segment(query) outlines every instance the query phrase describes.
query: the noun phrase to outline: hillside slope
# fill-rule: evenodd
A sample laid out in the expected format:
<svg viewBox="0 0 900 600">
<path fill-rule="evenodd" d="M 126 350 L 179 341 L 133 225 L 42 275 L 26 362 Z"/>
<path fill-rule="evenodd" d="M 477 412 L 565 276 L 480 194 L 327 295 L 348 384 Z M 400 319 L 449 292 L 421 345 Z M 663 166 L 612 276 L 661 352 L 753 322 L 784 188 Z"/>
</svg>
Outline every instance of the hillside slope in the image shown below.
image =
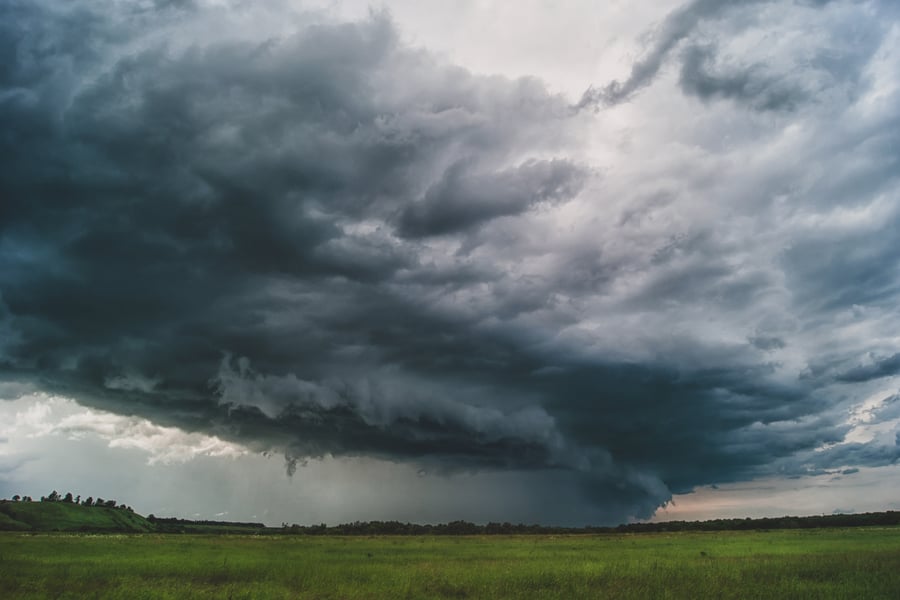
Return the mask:
<svg viewBox="0 0 900 600">
<path fill-rule="evenodd" d="M 16 502 L 2 501 L 0 505 L 0 530 L 37 531 L 84 531 L 129 532 L 137 533 L 155 531 L 155 526 L 142 516 L 124 509 L 77 505 L 72 503 L 60 502 Z"/>
</svg>

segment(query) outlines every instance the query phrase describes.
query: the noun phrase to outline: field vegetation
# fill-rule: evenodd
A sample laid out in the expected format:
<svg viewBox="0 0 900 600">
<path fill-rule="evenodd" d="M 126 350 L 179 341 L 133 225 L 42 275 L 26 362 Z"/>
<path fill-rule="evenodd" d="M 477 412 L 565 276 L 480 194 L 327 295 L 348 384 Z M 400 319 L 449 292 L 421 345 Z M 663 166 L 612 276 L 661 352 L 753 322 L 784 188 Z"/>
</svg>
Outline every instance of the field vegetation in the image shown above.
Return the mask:
<svg viewBox="0 0 900 600">
<path fill-rule="evenodd" d="M 9 598 L 524 598 L 897 598 L 900 587 L 900 528 L 873 528 L 584 535 L 452 536 L 348 536 L 183 535 L 143 534 L 116 535 L 0 533 L 0 598 Z"/>
<path fill-rule="evenodd" d="M 144 517 L 113 501 L 52 493 L 37 502 L 26 496 L 0 501 L 0 568 L 0 598 L 701 598 L 899 598 L 900 588 L 900 512 L 765 519 L 730 519 L 700 522 L 638 523 L 616 527 L 571 529 L 504 523 L 477 525 L 462 521 L 433 525 L 387 522 L 360 522 L 336 525 L 266 527 L 262 524 Z"/>
</svg>

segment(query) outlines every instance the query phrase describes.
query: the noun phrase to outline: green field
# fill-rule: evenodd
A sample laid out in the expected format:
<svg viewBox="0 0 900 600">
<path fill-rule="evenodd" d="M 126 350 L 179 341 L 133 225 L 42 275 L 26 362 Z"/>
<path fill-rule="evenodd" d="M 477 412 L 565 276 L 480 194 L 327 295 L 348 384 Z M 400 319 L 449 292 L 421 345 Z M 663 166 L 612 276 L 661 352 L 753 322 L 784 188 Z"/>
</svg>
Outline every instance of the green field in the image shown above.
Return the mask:
<svg viewBox="0 0 900 600">
<path fill-rule="evenodd" d="M 753 532 L 628 534 L 589 536 L 356 537 L 279 536 L 111 535 L 0 533 L 0 597 L 7 598 L 619 598 L 900 598 L 900 528 L 856 528 Z"/>
<path fill-rule="evenodd" d="M 30 530 L 50 531 L 130 532 L 135 533 L 150 532 L 154 530 L 154 525 L 141 515 L 118 508 L 90 507 L 62 502 L 0 502 L 0 529 L 26 531 Z"/>
</svg>

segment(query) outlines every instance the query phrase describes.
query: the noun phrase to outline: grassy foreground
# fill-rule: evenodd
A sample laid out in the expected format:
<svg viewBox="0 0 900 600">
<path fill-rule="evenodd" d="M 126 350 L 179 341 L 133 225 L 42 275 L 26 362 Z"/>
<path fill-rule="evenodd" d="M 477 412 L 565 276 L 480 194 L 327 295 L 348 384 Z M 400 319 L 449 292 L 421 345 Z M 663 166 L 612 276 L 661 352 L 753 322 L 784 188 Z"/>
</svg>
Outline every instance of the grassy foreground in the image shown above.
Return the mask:
<svg viewBox="0 0 900 600">
<path fill-rule="evenodd" d="M 5 598 L 648 598 L 900 598 L 900 528 L 857 528 L 753 532 L 628 534 L 584 536 L 359 537 L 27 534 L 9 532 L 0 534 L 0 597 Z"/>
</svg>

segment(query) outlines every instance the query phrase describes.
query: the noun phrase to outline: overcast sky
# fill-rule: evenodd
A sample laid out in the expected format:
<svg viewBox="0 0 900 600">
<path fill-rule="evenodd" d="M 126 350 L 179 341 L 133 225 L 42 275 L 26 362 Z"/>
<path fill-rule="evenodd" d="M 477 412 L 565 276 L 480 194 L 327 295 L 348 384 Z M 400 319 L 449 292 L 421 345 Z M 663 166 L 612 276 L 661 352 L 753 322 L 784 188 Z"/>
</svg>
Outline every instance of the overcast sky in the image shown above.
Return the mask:
<svg viewBox="0 0 900 600">
<path fill-rule="evenodd" d="M 581 525 L 648 519 L 831 513 L 900 508 L 900 115 L 900 6 L 889 0 L 390 2 L 190 0 L 0 0 L 0 399 L 0 496 L 49 494 L 50 489 L 120 499 L 144 513 L 283 522 L 502 520 Z"/>
</svg>

